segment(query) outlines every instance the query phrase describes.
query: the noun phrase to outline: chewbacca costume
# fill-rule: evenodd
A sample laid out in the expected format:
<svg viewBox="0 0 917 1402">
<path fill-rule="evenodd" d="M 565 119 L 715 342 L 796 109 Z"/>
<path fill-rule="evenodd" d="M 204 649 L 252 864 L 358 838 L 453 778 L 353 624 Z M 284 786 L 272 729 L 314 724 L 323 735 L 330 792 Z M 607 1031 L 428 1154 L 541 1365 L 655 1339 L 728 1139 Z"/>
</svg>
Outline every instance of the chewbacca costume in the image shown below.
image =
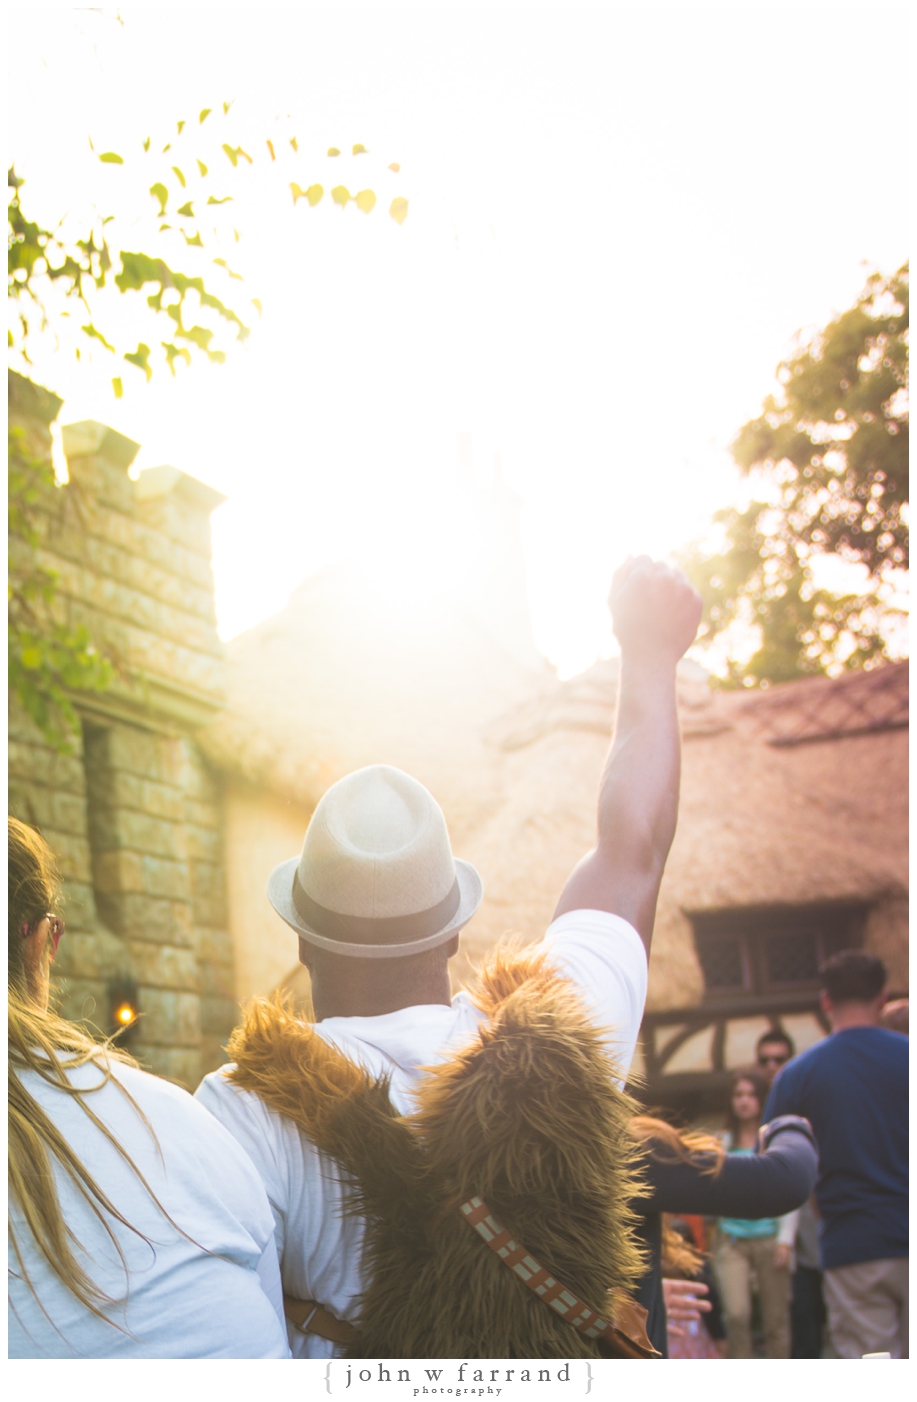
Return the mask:
<svg viewBox="0 0 917 1402">
<path fill-rule="evenodd" d="M 552 970 L 544 954 L 498 955 L 484 969 L 475 1001 L 490 1018 L 467 1047 L 430 1071 L 418 1092 L 416 1114 L 399 1116 L 388 1099 L 387 1079 L 374 1079 L 277 1003 L 256 1002 L 230 1043 L 231 1080 L 301 1127 L 318 1149 L 336 1161 L 350 1181 L 349 1211 L 366 1219 L 363 1272 L 366 1283 L 356 1335 L 346 1347 L 349 1358 L 568 1358 L 655 1356 L 640 1323 L 646 1314 L 625 1297 L 644 1269 L 632 1232 L 636 1144 L 627 1129 L 635 1105 L 616 1086 L 616 1067 L 569 983 Z M 469 1224 L 475 1199 L 523 1251 L 587 1307 L 586 1316 L 618 1323 L 590 1336 L 574 1327 L 520 1278 Z"/>
</svg>

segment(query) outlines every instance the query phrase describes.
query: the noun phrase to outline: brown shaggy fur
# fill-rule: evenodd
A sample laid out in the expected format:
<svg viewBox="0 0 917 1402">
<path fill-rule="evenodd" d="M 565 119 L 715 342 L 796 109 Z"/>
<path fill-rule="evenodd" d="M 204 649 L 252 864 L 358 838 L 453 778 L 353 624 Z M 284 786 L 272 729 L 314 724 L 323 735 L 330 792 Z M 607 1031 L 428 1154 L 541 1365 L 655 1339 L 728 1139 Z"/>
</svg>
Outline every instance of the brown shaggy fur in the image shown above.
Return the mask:
<svg viewBox="0 0 917 1402">
<path fill-rule="evenodd" d="M 417 1114 L 400 1118 L 389 1101 L 385 1079 L 373 1080 L 280 1006 L 257 1002 L 230 1043 L 231 1079 L 295 1122 L 353 1181 L 350 1210 L 367 1218 L 364 1267 L 368 1285 L 362 1302 L 359 1339 L 349 1357 L 600 1357 L 604 1347 L 576 1332 L 516 1278 L 460 1216 L 459 1204 L 476 1193 L 532 1255 L 606 1319 L 616 1296 L 629 1290 L 644 1269 L 627 1205 L 636 1188 L 635 1142 L 627 1127 L 636 1106 L 613 1084 L 616 1070 L 571 986 L 546 967 L 543 955 L 514 956 L 498 952 L 483 971 L 476 1001 L 491 1018 L 468 1047 L 428 1073 L 419 1090 Z"/>
</svg>

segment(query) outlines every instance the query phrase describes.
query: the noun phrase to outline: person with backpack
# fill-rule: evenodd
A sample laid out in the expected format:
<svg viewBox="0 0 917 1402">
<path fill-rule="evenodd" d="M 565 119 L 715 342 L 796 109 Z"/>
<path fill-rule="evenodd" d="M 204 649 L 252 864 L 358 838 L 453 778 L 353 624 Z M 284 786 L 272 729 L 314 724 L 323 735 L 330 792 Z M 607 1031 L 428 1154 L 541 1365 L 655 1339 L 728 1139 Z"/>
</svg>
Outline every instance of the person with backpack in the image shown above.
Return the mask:
<svg viewBox="0 0 917 1402">
<path fill-rule="evenodd" d="M 305 1024 L 274 1004 L 256 1003 L 229 1048 L 234 1063 L 206 1077 L 196 1095 L 248 1151 L 262 1176 L 274 1213 L 292 1349 L 295 1357 L 542 1357 L 653 1356 L 637 1307 L 627 1300 L 643 1269 L 632 1228 L 638 1147 L 628 1128 L 636 1107 L 622 1091 L 643 1014 L 656 899 L 677 819 L 680 755 L 674 668 L 696 634 L 702 602 L 681 573 L 643 557 L 628 560 L 615 575 L 609 602 L 622 659 L 614 739 L 599 786 L 596 845 L 570 874 L 543 942 L 514 957 L 501 952 L 489 961 L 477 990 L 451 998 L 447 963 L 484 893 L 475 868 L 453 856 L 443 813 L 425 788 L 400 770 L 374 764 L 333 784 L 314 810 L 301 853 L 271 873 L 267 897 L 300 938 L 300 958 L 311 974 L 315 1024 Z"/>
</svg>

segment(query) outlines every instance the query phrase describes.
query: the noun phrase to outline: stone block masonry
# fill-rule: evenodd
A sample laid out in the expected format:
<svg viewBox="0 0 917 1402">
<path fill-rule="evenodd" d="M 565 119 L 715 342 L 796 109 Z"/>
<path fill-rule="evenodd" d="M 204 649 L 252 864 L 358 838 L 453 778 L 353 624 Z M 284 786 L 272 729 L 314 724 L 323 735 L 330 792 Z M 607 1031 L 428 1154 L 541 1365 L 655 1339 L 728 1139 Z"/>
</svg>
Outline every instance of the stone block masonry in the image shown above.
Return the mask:
<svg viewBox="0 0 917 1402">
<path fill-rule="evenodd" d="M 131 1049 L 146 1067 L 194 1088 L 201 1076 L 225 1060 L 222 1048 L 239 1014 L 233 998 L 233 951 L 227 931 L 220 778 L 210 770 L 195 741 L 196 729 L 213 718 L 224 702 L 224 657 L 216 630 L 210 555 L 210 514 L 223 497 L 173 466 L 149 469 L 133 481 L 127 473 L 139 446 L 103 424 L 84 422 L 61 430 L 70 479 L 39 504 L 36 562 L 57 576 L 56 618 L 87 625 L 91 637 L 114 661 L 117 676 L 105 693 L 72 695 L 81 723 L 70 754 L 58 754 L 12 698 L 9 737 L 10 812 L 40 829 L 57 855 L 63 877 L 67 931 L 54 966 L 56 995 L 63 1014 L 109 1032 L 111 982 L 131 978 L 138 987 L 141 1017 Z M 60 399 L 13 373 L 9 378 L 10 423 L 24 429 L 31 452 L 48 457 Z M 30 548 L 11 540 L 11 553 Z"/>
</svg>

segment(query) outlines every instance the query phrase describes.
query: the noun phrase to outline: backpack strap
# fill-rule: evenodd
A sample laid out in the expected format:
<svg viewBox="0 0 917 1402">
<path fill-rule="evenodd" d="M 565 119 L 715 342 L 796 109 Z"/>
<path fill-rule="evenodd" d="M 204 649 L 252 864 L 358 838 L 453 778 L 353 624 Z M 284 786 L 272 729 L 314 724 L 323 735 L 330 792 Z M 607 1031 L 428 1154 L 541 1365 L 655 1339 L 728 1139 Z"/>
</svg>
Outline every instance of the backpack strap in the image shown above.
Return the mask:
<svg viewBox="0 0 917 1402">
<path fill-rule="evenodd" d="M 558 1281 L 494 1218 L 486 1204 L 478 1195 L 461 1204 L 460 1210 L 465 1219 L 500 1259 L 531 1290 L 577 1331 L 590 1338 L 600 1340 L 609 1346 L 614 1356 L 651 1358 L 661 1356 L 653 1347 L 645 1331 L 646 1310 L 628 1298 L 623 1310 L 616 1310 L 620 1323 L 616 1324 L 603 1319 L 568 1288 Z"/>
</svg>

